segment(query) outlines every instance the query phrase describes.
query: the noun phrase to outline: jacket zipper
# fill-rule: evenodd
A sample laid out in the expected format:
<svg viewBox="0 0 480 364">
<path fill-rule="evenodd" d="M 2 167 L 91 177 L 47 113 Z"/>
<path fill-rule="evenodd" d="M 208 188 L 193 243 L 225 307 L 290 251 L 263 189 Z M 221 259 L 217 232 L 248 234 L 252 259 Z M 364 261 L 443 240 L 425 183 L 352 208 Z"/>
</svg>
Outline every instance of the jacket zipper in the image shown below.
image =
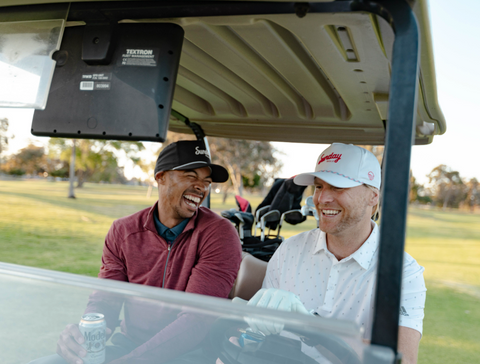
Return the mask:
<svg viewBox="0 0 480 364">
<path fill-rule="evenodd" d="M 170 254 L 171 249 L 174 243 L 169 243 L 168 246 L 168 253 L 166 262 L 164 270 L 163 281 L 162 279 L 162 284 L 161 288 L 164 288 L 166 275 L 167 268 Z"/>
</svg>

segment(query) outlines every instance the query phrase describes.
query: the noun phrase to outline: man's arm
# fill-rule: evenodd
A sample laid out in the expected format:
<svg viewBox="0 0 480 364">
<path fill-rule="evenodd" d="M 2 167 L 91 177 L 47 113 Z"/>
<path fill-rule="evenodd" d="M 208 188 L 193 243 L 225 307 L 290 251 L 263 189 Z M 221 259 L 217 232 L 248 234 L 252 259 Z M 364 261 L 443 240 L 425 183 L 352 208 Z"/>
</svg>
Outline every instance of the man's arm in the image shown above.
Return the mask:
<svg viewBox="0 0 480 364">
<path fill-rule="evenodd" d="M 402 360 L 402 364 L 416 364 L 417 362 L 419 343 L 421 338 L 421 334 L 416 330 L 403 326 L 399 326 L 398 339 L 398 352 L 402 353 L 403 358 Z"/>
<path fill-rule="evenodd" d="M 208 234 L 202 238 L 209 242 L 202 245 L 199 252 L 198 263 L 194 266 L 185 291 L 187 292 L 218 297 L 227 298 L 232 287 L 240 267 L 242 250 L 238 234 L 232 224 L 227 219 L 222 219 L 213 225 Z"/>
<path fill-rule="evenodd" d="M 423 275 L 424 269 L 406 252 L 404 258 L 404 263 L 401 304 L 399 320 L 398 343 L 398 351 L 403 354 L 403 358 L 402 363 L 409 364 L 413 364 L 417 363 L 418 350 L 423 328 L 423 323 L 426 293 L 426 289 Z"/>
<path fill-rule="evenodd" d="M 121 238 L 117 232 L 114 222 L 106 236 L 102 256 L 102 263 L 99 275 L 97 275 L 101 278 L 128 282 L 125 264 L 119 251 L 117 243 Z M 107 325 L 113 332 L 118 324 L 119 313 L 123 304 L 124 296 L 102 291 L 94 291 L 90 296 L 85 313 L 95 312 L 104 314 Z"/>
<path fill-rule="evenodd" d="M 123 297 L 120 295 L 99 291 L 94 291 L 90 296 L 85 313 L 95 312 L 104 314 L 108 326 L 106 331 L 108 338 L 115 328 L 123 302 Z M 83 336 L 80 331 L 77 324 L 69 324 L 62 332 L 58 341 L 56 350 L 57 354 L 64 358 L 67 363 L 84 363 L 81 359 L 87 354 L 86 350 L 80 345 L 84 343 Z M 107 265 L 117 272 L 114 279 L 125 281 L 127 280 L 126 276 L 119 272 L 124 271 L 121 266 L 122 264 L 112 251 L 112 245 L 115 240 L 114 226 L 112 225 L 106 237 L 102 257 L 102 269 Z"/>
<path fill-rule="evenodd" d="M 216 222 L 210 233 L 203 237 L 207 243 L 202 245 L 197 263 L 193 268 L 185 291 L 187 292 L 226 298 L 231 289 L 241 262 L 241 246 L 238 235 L 230 222 L 226 220 Z M 183 311 L 178 313 L 176 320 L 155 335 L 149 340 L 135 349 L 131 353 L 110 363 L 113 364 L 144 363 L 153 363 L 157 364 L 169 361 L 193 349 L 203 340 L 215 318 L 214 316 L 201 314 L 195 312 Z"/>
</svg>

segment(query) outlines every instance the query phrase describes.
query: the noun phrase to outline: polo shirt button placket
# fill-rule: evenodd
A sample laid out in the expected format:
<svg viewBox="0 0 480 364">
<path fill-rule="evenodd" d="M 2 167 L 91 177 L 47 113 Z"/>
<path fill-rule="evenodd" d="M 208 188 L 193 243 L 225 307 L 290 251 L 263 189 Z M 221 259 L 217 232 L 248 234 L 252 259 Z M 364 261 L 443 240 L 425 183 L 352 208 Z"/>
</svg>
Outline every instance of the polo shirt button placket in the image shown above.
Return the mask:
<svg viewBox="0 0 480 364">
<path fill-rule="evenodd" d="M 335 293 L 338 282 L 338 276 L 339 278 L 338 269 L 338 263 L 333 263 L 331 268 L 329 278 L 328 276 L 327 290 L 325 294 L 324 304 L 323 305 L 322 309 L 328 311 L 328 312 L 332 312 L 334 304 Z"/>
</svg>

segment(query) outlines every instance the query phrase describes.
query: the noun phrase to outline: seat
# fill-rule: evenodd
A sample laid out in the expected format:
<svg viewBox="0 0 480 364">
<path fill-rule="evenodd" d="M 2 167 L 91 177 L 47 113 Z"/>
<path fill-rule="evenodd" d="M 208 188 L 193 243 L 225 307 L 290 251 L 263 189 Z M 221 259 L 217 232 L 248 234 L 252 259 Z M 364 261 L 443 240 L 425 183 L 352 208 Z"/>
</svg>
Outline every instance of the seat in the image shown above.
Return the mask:
<svg viewBox="0 0 480 364">
<path fill-rule="evenodd" d="M 251 299 L 257 291 L 261 289 L 266 272 L 267 266 L 266 262 L 257 258 L 246 252 L 242 252 L 242 259 L 238 274 L 231 291 L 229 295 L 230 300 L 237 297 L 247 300 Z"/>
</svg>

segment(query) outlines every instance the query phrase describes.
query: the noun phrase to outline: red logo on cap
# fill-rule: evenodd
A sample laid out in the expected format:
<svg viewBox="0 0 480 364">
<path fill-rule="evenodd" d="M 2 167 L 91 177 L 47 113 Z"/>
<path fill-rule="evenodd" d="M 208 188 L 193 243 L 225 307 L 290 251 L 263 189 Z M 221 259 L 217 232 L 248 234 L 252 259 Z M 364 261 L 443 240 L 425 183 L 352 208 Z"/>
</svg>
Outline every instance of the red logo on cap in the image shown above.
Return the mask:
<svg viewBox="0 0 480 364">
<path fill-rule="evenodd" d="M 374 173 L 370 171 L 369 170 L 368 175 L 369 179 L 372 181 L 374 178 Z"/>
<path fill-rule="evenodd" d="M 325 161 L 329 162 L 332 161 L 335 163 L 336 163 L 341 159 L 342 155 L 343 154 L 337 154 L 331 153 L 331 154 L 326 156 L 322 155 L 318 163 L 319 164 Z"/>
</svg>

